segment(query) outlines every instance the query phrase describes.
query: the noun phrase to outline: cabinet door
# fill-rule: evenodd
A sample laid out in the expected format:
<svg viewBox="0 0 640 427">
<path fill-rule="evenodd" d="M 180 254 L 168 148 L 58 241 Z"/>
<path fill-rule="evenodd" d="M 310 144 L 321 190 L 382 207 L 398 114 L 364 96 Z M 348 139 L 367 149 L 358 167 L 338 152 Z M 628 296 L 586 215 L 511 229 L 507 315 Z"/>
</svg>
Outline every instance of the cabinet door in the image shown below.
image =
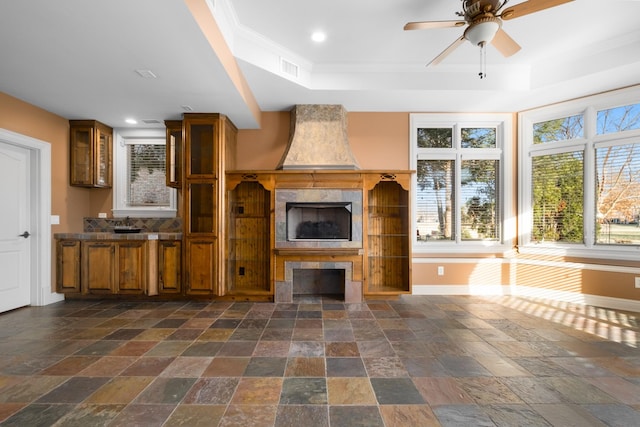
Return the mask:
<svg viewBox="0 0 640 427">
<path fill-rule="evenodd" d="M 115 288 L 115 260 L 116 244 L 111 242 L 96 242 L 86 241 L 82 243 L 82 289 L 84 293 L 97 294 L 110 294 L 114 292 Z"/>
<path fill-rule="evenodd" d="M 187 156 L 186 161 L 186 172 L 187 178 L 192 178 L 215 177 L 217 173 L 216 126 L 211 120 L 201 119 L 185 119 L 185 132 L 186 152 Z"/>
<path fill-rule="evenodd" d="M 199 233 L 214 234 L 216 230 L 216 187 L 215 183 L 209 182 L 188 182 L 186 188 L 187 210 L 188 226 L 187 233 L 190 234 Z"/>
<path fill-rule="evenodd" d="M 183 154 L 182 121 L 170 120 L 165 121 L 166 129 L 166 185 L 175 188 L 181 188 L 182 178 L 182 158 Z"/>
<path fill-rule="evenodd" d="M 176 294 L 181 292 L 181 241 L 159 241 L 158 260 L 158 272 L 159 294 Z"/>
<path fill-rule="evenodd" d="M 145 292 L 146 288 L 146 242 L 142 241 L 136 241 L 132 242 L 119 242 L 117 245 L 117 292 L 121 294 L 141 294 Z"/>
<path fill-rule="evenodd" d="M 81 245 L 79 240 L 63 240 L 57 242 L 56 248 L 57 252 L 56 281 L 57 292 L 66 293 L 64 292 L 79 293 L 81 289 L 80 274 L 80 251 Z"/>
<path fill-rule="evenodd" d="M 112 137 L 113 129 L 95 120 L 71 120 L 70 125 L 70 184 L 74 186 L 108 188 L 112 186 Z"/>
<path fill-rule="evenodd" d="M 93 136 L 94 127 L 84 126 L 82 127 L 71 127 L 70 132 L 70 184 L 81 186 L 93 186 Z"/>
<path fill-rule="evenodd" d="M 185 270 L 187 278 L 186 284 L 188 294 L 213 295 L 216 288 L 216 268 L 215 263 L 216 243 L 214 239 L 186 239 L 186 245 Z"/>
<path fill-rule="evenodd" d="M 112 135 L 107 129 L 103 129 L 97 125 L 95 133 L 95 154 L 94 165 L 95 169 L 94 174 L 94 186 L 99 187 L 111 187 L 112 175 L 112 168 L 111 164 L 112 152 Z"/>
</svg>

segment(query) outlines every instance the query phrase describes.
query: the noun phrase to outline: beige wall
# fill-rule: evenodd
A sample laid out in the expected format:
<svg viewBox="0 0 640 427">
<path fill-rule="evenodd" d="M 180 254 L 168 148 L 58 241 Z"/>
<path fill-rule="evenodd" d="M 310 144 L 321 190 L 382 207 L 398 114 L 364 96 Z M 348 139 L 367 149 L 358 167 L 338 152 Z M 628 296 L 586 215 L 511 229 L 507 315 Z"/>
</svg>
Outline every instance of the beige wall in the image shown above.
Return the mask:
<svg viewBox="0 0 640 427">
<path fill-rule="evenodd" d="M 60 216 L 60 225 L 52 226 L 54 232 L 82 231 L 82 217 L 90 215 L 90 190 L 69 186 L 69 125 L 66 119 L 4 94 L 0 92 L 0 127 L 47 142 L 51 145 L 52 168 L 51 179 L 51 213 Z"/>
<path fill-rule="evenodd" d="M 409 169 L 409 113 L 359 113 L 349 112 L 347 118 L 348 123 L 347 132 L 353 154 L 362 169 Z M 239 170 L 272 170 L 276 168 L 286 148 L 289 139 L 290 127 L 290 112 L 263 112 L 261 118 L 262 128 L 257 130 L 240 130 L 238 134 L 238 145 L 236 163 Z"/>
</svg>

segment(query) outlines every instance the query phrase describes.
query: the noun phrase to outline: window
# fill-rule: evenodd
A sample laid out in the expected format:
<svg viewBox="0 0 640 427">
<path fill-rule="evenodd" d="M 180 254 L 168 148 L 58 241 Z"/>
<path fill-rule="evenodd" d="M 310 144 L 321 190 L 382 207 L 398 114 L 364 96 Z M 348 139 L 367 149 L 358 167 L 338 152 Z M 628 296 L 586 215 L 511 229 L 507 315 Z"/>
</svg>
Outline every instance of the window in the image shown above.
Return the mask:
<svg viewBox="0 0 640 427">
<path fill-rule="evenodd" d="M 579 249 L 590 251 L 617 251 L 640 246 L 640 90 L 636 88 L 590 97 L 520 114 L 522 181 L 520 207 L 522 213 L 521 230 L 524 245 Z"/>
<path fill-rule="evenodd" d="M 411 118 L 411 153 L 412 167 L 416 172 L 413 188 L 414 196 L 414 251 L 447 250 L 458 250 L 463 246 L 475 251 L 482 247 L 494 247 L 502 245 L 513 236 L 514 231 L 508 231 L 505 239 L 504 217 L 511 217 L 511 211 L 503 201 L 505 197 L 505 187 L 511 187 L 503 178 L 511 173 L 504 160 L 507 135 L 511 135 L 510 116 L 481 114 L 467 115 L 425 114 L 413 114 Z"/>
<path fill-rule="evenodd" d="M 113 212 L 115 217 L 131 216 L 142 217 L 174 217 L 176 212 L 176 193 L 174 189 L 166 186 L 166 148 L 164 130 L 127 130 L 116 134 L 116 143 L 114 148 L 116 151 L 114 171 L 115 175 L 114 184 L 114 208 Z"/>
</svg>

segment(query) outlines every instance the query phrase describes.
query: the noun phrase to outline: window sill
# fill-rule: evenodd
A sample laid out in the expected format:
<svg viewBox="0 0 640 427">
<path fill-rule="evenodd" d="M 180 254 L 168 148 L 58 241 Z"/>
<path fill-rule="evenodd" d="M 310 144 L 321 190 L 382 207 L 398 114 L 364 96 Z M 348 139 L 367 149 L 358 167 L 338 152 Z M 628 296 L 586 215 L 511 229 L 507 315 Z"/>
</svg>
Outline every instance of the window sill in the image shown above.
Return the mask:
<svg viewBox="0 0 640 427">
<path fill-rule="evenodd" d="M 526 255 L 538 255 L 583 258 L 590 258 L 604 260 L 633 261 L 637 261 L 640 250 L 640 246 L 616 247 L 605 247 L 601 246 L 589 248 L 583 245 L 570 246 L 534 245 L 519 246 L 519 253 Z"/>
<path fill-rule="evenodd" d="M 505 256 L 511 255 L 513 252 L 513 248 L 511 245 L 497 244 L 487 244 L 475 243 L 461 244 L 445 243 L 440 243 L 422 244 L 418 245 L 414 243 L 412 247 L 412 253 L 414 257 L 422 257 L 430 256 L 434 254 L 492 254 L 494 255 L 499 254 Z"/>
</svg>

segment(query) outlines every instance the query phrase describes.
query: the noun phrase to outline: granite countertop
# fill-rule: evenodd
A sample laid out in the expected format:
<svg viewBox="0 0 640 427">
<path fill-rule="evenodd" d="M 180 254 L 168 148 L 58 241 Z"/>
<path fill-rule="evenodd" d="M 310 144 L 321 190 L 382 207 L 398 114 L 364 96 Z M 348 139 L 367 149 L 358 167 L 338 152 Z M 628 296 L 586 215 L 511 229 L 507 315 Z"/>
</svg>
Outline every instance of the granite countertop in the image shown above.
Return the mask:
<svg viewBox="0 0 640 427">
<path fill-rule="evenodd" d="M 97 232 L 82 232 L 80 233 L 54 233 L 54 239 L 66 239 L 89 240 L 178 240 L 182 239 L 182 232 L 151 232 L 129 233 Z"/>
</svg>

